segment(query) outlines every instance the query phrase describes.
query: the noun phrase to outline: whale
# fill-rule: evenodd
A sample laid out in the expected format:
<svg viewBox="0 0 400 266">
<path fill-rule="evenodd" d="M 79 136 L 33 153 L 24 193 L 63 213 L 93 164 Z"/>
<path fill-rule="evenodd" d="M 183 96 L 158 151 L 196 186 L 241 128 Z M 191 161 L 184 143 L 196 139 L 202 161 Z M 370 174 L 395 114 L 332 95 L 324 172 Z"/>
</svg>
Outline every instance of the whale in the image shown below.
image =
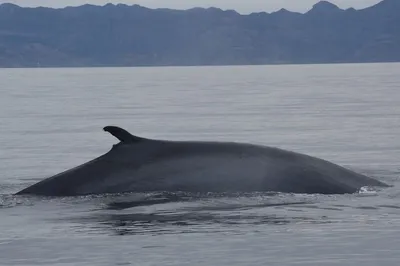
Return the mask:
<svg viewBox="0 0 400 266">
<path fill-rule="evenodd" d="M 126 130 L 117 126 L 107 126 L 102 129 L 120 140 L 108 152 L 88 162 L 45 179 L 16 193 L 18 195 L 61 196 L 78 196 L 83 195 L 137 192 L 191 192 L 198 193 L 261 192 L 298 193 L 305 194 L 352 194 L 358 192 L 364 187 L 389 187 L 386 183 L 322 159 L 307 155 L 274 147 L 238 142 L 208 141 L 178 141 L 146 138 L 133 135 Z"/>
</svg>

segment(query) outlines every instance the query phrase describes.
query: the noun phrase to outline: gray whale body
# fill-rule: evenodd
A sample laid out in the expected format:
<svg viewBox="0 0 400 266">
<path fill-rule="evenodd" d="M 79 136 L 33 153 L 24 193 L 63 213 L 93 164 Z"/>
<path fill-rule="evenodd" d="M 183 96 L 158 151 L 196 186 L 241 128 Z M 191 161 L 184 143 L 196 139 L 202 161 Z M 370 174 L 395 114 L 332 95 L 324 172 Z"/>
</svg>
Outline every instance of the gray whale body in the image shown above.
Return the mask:
<svg viewBox="0 0 400 266">
<path fill-rule="evenodd" d="M 340 194 L 355 193 L 365 186 L 373 186 L 385 187 L 389 185 L 324 160 L 306 155 L 271 147 L 243 143 L 225 142 L 178 141 L 155 140 L 142 138 L 132 135 L 124 129 L 113 126 L 108 126 L 103 129 L 110 133 L 120 140 L 109 152 L 91 161 L 41 181 L 16 193 L 49 196 L 72 196 L 109 193 L 169 191 L 192 192 L 261 192 L 265 191 L 295 193 Z"/>
</svg>

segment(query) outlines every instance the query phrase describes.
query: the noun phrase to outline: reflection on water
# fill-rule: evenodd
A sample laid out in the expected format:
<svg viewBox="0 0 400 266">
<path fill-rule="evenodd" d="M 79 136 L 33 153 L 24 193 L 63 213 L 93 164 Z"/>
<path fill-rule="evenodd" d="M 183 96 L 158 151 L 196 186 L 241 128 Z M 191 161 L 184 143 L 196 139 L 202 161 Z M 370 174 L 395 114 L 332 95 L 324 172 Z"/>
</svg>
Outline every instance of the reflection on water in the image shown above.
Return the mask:
<svg viewBox="0 0 400 266">
<path fill-rule="evenodd" d="M 312 196 L 285 195 L 278 193 L 260 193 L 241 195 L 232 195 L 210 194 L 204 195 L 185 193 L 163 193 L 137 196 L 139 195 L 132 194 L 111 198 L 103 199 L 102 208 L 81 217 L 74 217 L 73 222 L 86 224 L 101 231 L 108 229 L 117 234 L 137 234 L 158 233 L 156 234 L 191 232 L 210 232 L 216 225 L 220 231 L 220 226 L 251 225 L 281 225 L 291 223 L 309 222 L 324 223 L 323 219 L 317 219 L 295 215 L 288 210 L 287 214 L 268 214 L 268 208 L 282 209 L 289 206 L 309 204 L 317 200 Z"/>
<path fill-rule="evenodd" d="M 62 223 L 66 221 L 71 222 L 81 230 L 87 230 L 92 232 L 123 235 L 132 234 L 178 234 L 190 232 L 196 233 L 226 230 L 234 230 L 240 227 L 249 229 L 249 226 L 258 230 L 259 226 L 275 225 L 284 226 L 299 224 L 356 223 L 365 218 L 372 219 L 381 212 L 386 213 L 388 208 L 393 210 L 393 213 L 400 214 L 400 210 L 393 205 L 377 204 L 373 200 L 378 194 L 360 195 L 303 195 L 276 193 L 252 193 L 230 195 L 212 194 L 203 195 L 187 193 L 159 193 L 145 194 L 127 193 L 129 194 L 77 198 L 59 200 L 63 202 L 71 202 L 75 201 L 71 208 L 76 204 L 89 204 L 91 211 L 76 214 L 72 208 L 69 216 L 64 214 L 62 218 L 54 217 L 50 220 Z M 378 212 L 365 213 L 362 211 L 374 211 Z M 347 204 L 338 204 L 340 202 Z"/>
</svg>

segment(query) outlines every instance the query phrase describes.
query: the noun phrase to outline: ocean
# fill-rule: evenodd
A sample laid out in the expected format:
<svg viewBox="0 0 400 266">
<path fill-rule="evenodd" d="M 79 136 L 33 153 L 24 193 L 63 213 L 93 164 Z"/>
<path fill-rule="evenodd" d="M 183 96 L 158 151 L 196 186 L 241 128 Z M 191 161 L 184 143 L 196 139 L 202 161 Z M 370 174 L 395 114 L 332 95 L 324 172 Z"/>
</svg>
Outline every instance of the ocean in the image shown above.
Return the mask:
<svg viewBox="0 0 400 266">
<path fill-rule="evenodd" d="M 251 66 L 118 68 L 0 69 L 0 265 L 230 265 L 372 265 L 398 265 L 400 240 L 400 63 L 387 64 L 351 64 Z M 159 193 L 54 198 L 14 196 L 15 192 L 45 178 L 90 160 L 108 151 L 118 140 L 101 130 L 106 125 L 121 126 L 137 136 L 174 140 L 211 140 L 247 142 L 277 147 L 320 157 L 383 181 L 394 186 L 386 189 L 361 191 L 351 195 L 309 195 L 274 193 L 261 193 L 207 196 Z M 182 200 L 168 201 L 172 197 Z"/>
</svg>

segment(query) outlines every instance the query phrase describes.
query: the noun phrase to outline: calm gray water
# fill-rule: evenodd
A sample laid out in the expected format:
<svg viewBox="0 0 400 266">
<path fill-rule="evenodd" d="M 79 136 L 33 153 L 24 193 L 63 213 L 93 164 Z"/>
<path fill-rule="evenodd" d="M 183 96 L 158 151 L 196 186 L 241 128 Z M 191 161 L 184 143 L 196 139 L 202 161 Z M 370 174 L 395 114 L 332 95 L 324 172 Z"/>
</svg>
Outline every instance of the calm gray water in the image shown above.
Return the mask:
<svg viewBox="0 0 400 266">
<path fill-rule="evenodd" d="M 400 139 L 400 64 L 350 64 L 344 65 L 265 66 L 168 68 L 22 69 L 0 69 L 0 265 L 265 265 L 398 265 L 400 260 Z M 178 195 L 178 201 L 163 200 L 177 195 L 115 195 L 69 198 L 14 197 L 13 193 L 35 182 L 105 153 L 117 140 L 101 130 L 106 125 L 122 126 L 137 135 L 151 138 L 242 141 L 279 147 L 321 157 L 390 183 L 395 187 L 378 191 L 365 191 L 354 195 L 332 196 L 312 195 L 262 194 L 197 197 L 193 195 Z"/>
</svg>

